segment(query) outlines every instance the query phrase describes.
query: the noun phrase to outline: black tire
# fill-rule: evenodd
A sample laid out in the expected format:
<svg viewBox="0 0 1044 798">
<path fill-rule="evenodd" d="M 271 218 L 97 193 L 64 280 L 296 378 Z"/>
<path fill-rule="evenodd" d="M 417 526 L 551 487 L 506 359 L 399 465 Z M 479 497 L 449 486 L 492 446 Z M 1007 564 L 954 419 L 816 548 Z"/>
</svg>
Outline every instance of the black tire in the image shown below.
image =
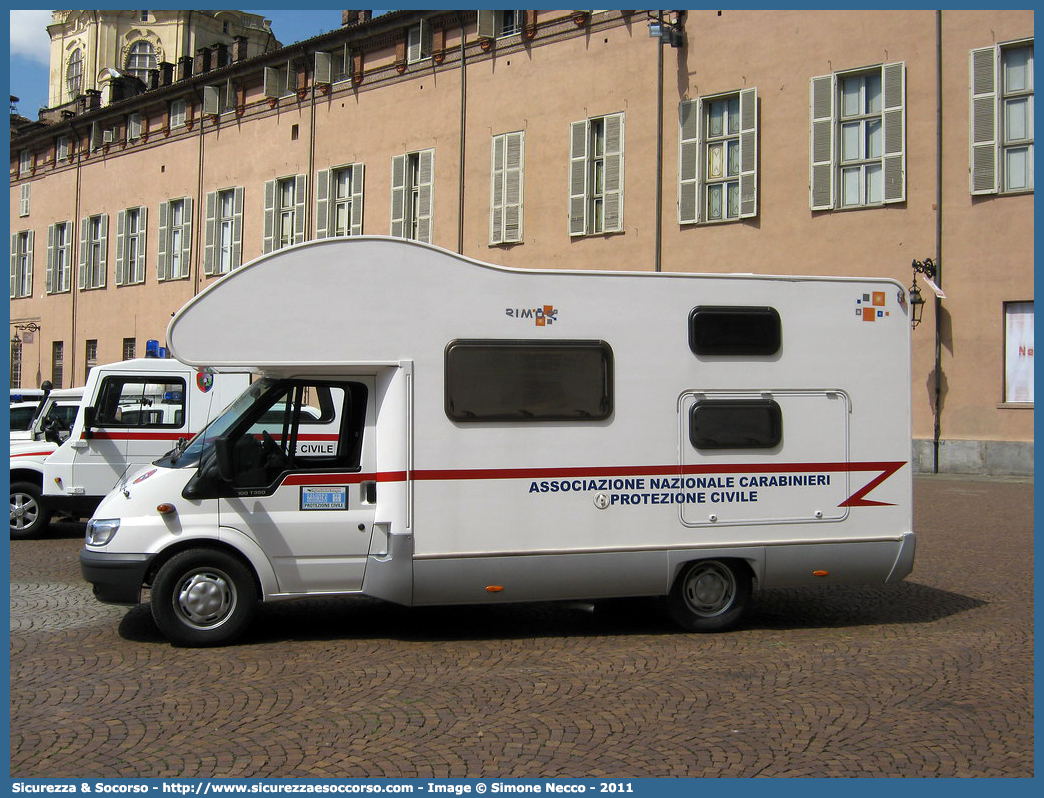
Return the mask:
<svg viewBox="0 0 1044 798">
<path fill-rule="evenodd" d="M 668 609 L 671 617 L 677 624 L 688 631 L 709 632 L 726 630 L 736 625 L 748 610 L 753 590 L 752 575 L 746 564 L 740 561 L 724 560 L 700 560 L 688 564 L 678 576 L 668 597 Z"/>
<path fill-rule="evenodd" d="M 228 553 L 211 549 L 192 549 L 177 554 L 161 566 L 153 582 L 151 592 L 151 607 L 154 620 L 163 634 L 174 644 L 197 647 L 221 645 L 230 642 L 243 632 L 253 619 L 258 598 L 258 591 L 251 571 L 243 562 Z"/>
<path fill-rule="evenodd" d="M 51 512 L 41 504 L 41 487 L 31 482 L 17 482 L 10 485 L 11 504 L 10 521 L 10 538 L 15 539 L 26 539 L 40 535 L 47 529 L 51 516 Z"/>
</svg>

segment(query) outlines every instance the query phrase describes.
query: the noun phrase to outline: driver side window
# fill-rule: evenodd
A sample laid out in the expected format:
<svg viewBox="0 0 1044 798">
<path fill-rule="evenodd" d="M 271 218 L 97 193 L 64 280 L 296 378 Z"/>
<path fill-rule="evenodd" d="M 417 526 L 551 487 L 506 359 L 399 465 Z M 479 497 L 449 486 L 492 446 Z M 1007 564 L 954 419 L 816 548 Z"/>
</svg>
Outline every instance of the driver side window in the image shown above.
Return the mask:
<svg viewBox="0 0 1044 798">
<path fill-rule="evenodd" d="M 287 382 L 271 392 L 252 414 L 253 420 L 239 432 L 231 436 L 230 445 L 232 484 L 238 488 L 261 488 L 273 485 L 287 472 L 354 471 L 359 470 L 367 396 L 366 386 L 358 383 Z"/>
</svg>

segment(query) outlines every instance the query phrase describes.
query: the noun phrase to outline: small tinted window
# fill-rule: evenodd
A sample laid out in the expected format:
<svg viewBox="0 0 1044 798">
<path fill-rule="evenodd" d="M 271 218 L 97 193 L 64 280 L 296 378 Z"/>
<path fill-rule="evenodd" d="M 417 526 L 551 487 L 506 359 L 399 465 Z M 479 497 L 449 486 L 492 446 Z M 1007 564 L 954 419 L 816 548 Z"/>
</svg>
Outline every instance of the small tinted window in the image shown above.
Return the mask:
<svg viewBox="0 0 1044 798">
<path fill-rule="evenodd" d="M 612 349 L 603 341 L 456 340 L 447 346 L 445 358 L 445 410 L 450 419 L 463 422 L 496 421 L 595 421 L 607 419 L 613 411 Z"/>
<path fill-rule="evenodd" d="M 782 422 L 780 406 L 774 401 L 755 399 L 751 400 L 711 400 L 697 401 L 690 411 L 690 440 L 696 449 L 762 448 L 773 448 L 782 441 Z"/>
<path fill-rule="evenodd" d="M 141 377 L 120 375 L 104 378 L 95 407 L 97 425 L 101 427 L 161 427 L 178 428 L 184 426 L 185 410 L 185 381 L 178 377 Z"/>
<path fill-rule="evenodd" d="M 781 345 L 781 322 L 777 310 L 769 307 L 709 306 L 698 306 L 691 311 L 689 319 L 689 346 L 696 355 L 749 355 L 768 356 L 778 352 Z"/>
</svg>

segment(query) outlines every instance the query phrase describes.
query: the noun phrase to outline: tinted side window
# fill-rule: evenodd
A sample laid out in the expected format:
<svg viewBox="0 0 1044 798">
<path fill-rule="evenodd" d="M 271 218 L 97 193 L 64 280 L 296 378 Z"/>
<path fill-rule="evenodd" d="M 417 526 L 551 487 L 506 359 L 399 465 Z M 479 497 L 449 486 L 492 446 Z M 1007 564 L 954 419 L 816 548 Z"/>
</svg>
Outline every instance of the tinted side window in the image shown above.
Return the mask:
<svg viewBox="0 0 1044 798">
<path fill-rule="evenodd" d="M 689 319 L 689 346 L 696 355 L 751 355 L 768 356 L 778 352 L 781 345 L 781 321 L 777 311 L 770 307 L 698 306 L 691 311 Z"/>
<path fill-rule="evenodd" d="M 456 340 L 447 345 L 445 357 L 445 413 L 453 420 L 463 422 L 499 421 L 595 421 L 607 419 L 613 412 L 613 359 L 611 347 L 603 341 Z"/>
<path fill-rule="evenodd" d="M 782 441 L 782 420 L 780 407 L 774 400 L 711 400 L 697 401 L 690 411 L 690 441 L 696 449 L 760 448 L 773 448 Z"/>
</svg>

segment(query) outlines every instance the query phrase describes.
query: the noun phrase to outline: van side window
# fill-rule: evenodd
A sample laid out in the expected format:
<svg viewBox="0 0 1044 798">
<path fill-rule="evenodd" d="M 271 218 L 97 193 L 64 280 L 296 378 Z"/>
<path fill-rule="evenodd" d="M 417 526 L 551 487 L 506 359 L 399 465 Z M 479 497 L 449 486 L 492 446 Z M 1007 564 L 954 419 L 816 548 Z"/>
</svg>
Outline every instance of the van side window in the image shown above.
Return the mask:
<svg viewBox="0 0 1044 798">
<path fill-rule="evenodd" d="M 689 434 L 692 445 L 698 449 L 732 449 L 775 448 L 782 441 L 782 420 L 780 407 L 775 401 L 768 399 L 747 400 L 703 400 L 695 402 L 691 409 Z"/>
<path fill-rule="evenodd" d="M 689 318 L 689 345 L 694 354 L 718 356 L 727 355 L 770 356 L 777 353 L 781 346 L 781 321 L 778 313 L 773 307 L 697 306 L 691 312 Z"/>
<path fill-rule="evenodd" d="M 613 354 L 609 345 L 603 341 L 454 340 L 445 350 L 445 411 L 450 420 L 461 422 L 601 421 L 613 413 Z"/>
<path fill-rule="evenodd" d="M 298 381 L 285 381 L 277 384 L 259 399 L 240 426 L 228 434 L 233 486 L 241 488 L 257 488 L 271 486 L 285 471 L 358 471 L 360 467 L 367 398 L 367 387 L 360 383 L 341 383 Z"/>
<path fill-rule="evenodd" d="M 96 424 L 101 427 L 166 428 L 181 428 L 185 422 L 185 382 L 181 379 L 172 377 L 158 383 L 155 376 L 143 377 L 116 375 L 103 378 L 95 406 Z"/>
</svg>

